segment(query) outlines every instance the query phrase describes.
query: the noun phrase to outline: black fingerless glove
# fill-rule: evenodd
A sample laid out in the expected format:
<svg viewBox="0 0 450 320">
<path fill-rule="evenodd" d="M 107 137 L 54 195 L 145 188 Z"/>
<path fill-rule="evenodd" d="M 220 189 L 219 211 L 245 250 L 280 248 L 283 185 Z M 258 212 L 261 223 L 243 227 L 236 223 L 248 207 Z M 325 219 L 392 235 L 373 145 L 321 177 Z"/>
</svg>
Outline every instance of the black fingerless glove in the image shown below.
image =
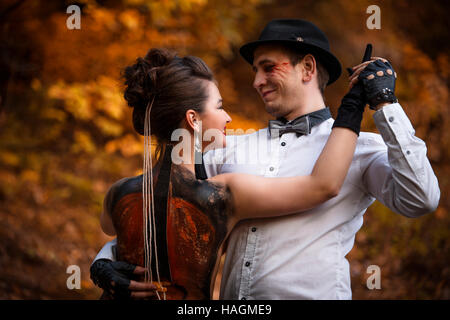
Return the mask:
<svg viewBox="0 0 450 320">
<path fill-rule="evenodd" d="M 350 129 L 359 135 L 361 123 L 365 106 L 366 105 L 364 93 L 364 88 L 359 80 L 343 98 L 340 105 L 336 119 L 332 127 L 342 127 Z"/>
<path fill-rule="evenodd" d="M 115 299 L 130 299 L 130 289 L 129 291 L 130 280 L 133 276 L 136 266 L 123 261 L 113 261 L 106 259 L 99 259 L 92 264 L 90 270 L 90 277 L 95 284 L 104 290 Z"/>
<path fill-rule="evenodd" d="M 392 66 L 389 62 L 384 62 L 379 59 L 367 65 L 367 66 L 360 74 L 358 78 L 358 82 L 362 82 L 367 100 L 371 109 L 375 109 L 375 107 L 381 103 L 393 103 L 398 101 L 394 93 L 395 89 L 396 74 Z"/>
</svg>

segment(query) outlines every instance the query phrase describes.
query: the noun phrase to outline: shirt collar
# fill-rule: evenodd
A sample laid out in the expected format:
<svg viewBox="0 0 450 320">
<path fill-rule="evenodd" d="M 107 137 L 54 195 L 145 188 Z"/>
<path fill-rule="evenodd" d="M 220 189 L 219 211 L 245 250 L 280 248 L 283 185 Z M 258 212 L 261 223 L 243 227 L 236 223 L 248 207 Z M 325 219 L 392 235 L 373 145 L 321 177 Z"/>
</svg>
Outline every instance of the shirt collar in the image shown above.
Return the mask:
<svg viewBox="0 0 450 320">
<path fill-rule="evenodd" d="M 300 118 L 304 117 L 308 117 L 309 119 L 310 129 L 315 126 L 331 118 L 331 113 L 329 108 L 327 107 L 326 107 L 319 110 L 300 116 L 290 121 L 289 121 L 282 117 L 276 119 L 285 122 L 286 123 L 292 122 Z"/>
</svg>

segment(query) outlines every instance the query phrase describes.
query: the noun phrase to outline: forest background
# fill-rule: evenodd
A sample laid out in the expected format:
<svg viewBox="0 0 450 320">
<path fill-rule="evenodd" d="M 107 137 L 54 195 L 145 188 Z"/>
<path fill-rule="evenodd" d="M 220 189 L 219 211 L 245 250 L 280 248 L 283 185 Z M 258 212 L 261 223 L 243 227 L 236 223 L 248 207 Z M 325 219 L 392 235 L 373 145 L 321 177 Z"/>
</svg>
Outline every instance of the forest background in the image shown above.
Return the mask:
<svg viewBox="0 0 450 320">
<path fill-rule="evenodd" d="M 121 70 L 152 47 L 169 47 L 184 55 L 194 55 L 202 57 L 216 74 L 226 109 L 234 119 L 228 129 L 264 128 L 269 118 L 258 95 L 252 87 L 252 70 L 237 53 L 241 44 L 257 38 L 264 25 L 272 18 L 302 18 L 312 21 L 325 31 L 330 41 L 332 50 L 346 67 L 359 63 L 366 43 L 374 44 L 374 55 L 390 59 L 398 75 L 397 96 L 415 128 L 417 136 L 426 141 L 430 160 L 440 183 L 441 201 L 435 212 L 417 219 L 409 219 L 394 213 L 376 201 L 365 214 L 364 225 L 357 235 L 355 246 L 348 256 L 351 266 L 352 287 L 355 299 L 450 299 L 450 218 L 449 179 L 450 165 L 449 64 L 449 38 L 448 1 L 385 1 L 304 0 L 300 1 L 265 0 L 193 0 L 31 1 L 5 0 L 0 6 L 0 299 L 97 299 L 101 293 L 89 279 L 89 266 L 98 251 L 109 238 L 100 231 L 99 220 L 103 198 L 109 185 L 123 177 L 142 173 L 142 138 L 134 132 L 131 123 L 131 110 L 124 102 Z M 335 116 L 341 97 L 347 92 L 347 78 L 345 74 L 325 91 L 326 102 Z M 68 6 L 73 4 L 81 7 L 81 30 L 69 30 L 66 25 Z M 368 6 L 374 4 L 381 8 L 381 29 L 369 30 L 366 25 Z M 369 265 L 379 265 L 381 272 L 381 290 L 369 290 L 366 285 Z M 66 268 L 77 264 L 81 269 L 81 289 L 68 290 Z M 363 130 L 377 132 L 369 111 L 363 123 Z"/>
</svg>

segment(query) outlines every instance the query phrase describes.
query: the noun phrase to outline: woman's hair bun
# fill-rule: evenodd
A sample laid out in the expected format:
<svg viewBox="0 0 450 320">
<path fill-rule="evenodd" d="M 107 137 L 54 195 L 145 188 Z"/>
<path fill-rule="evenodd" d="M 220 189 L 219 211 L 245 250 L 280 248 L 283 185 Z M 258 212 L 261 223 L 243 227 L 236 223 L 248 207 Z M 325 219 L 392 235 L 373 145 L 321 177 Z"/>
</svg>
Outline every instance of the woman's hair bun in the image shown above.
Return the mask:
<svg viewBox="0 0 450 320">
<path fill-rule="evenodd" d="M 125 82 L 126 88 L 124 93 L 124 97 L 130 107 L 141 109 L 145 110 L 148 103 L 157 92 L 158 90 L 157 83 L 157 70 L 170 64 L 176 56 L 174 52 L 164 49 L 155 48 L 150 50 L 143 59 L 142 57 L 137 58 L 136 63 L 125 68 L 123 75 Z"/>
<path fill-rule="evenodd" d="M 202 111 L 208 96 L 206 81 L 214 81 L 213 74 L 204 61 L 197 57 L 189 56 L 182 58 L 178 57 L 175 53 L 166 49 L 153 48 L 149 51 L 144 58 L 138 58 L 134 64 L 124 69 L 125 88 L 124 97 L 130 107 L 133 107 L 133 127 L 139 134 L 144 135 L 147 105 L 152 102 L 150 119 L 151 134 L 156 136 L 160 142 L 170 142 L 173 131 L 178 128 L 185 117 L 186 111 L 190 109 L 198 112 Z"/>
</svg>

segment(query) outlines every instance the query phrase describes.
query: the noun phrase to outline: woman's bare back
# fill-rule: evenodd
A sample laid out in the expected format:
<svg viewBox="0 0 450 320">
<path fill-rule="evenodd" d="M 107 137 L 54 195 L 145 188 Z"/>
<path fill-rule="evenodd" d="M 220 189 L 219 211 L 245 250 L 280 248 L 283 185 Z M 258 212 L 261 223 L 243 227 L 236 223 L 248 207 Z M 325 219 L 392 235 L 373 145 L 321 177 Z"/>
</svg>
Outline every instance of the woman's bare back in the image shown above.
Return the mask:
<svg viewBox="0 0 450 320">
<path fill-rule="evenodd" d="M 155 252 L 158 253 L 160 280 L 168 283 L 166 295 L 168 299 L 210 299 L 211 280 L 214 274 L 218 256 L 221 247 L 229 231 L 230 225 L 229 221 L 232 210 L 231 194 L 226 187 L 203 180 L 197 180 L 189 170 L 181 166 L 171 165 L 170 180 L 168 187 L 166 210 L 162 211 L 155 208 L 155 214 L 157 247 L 152 247 L 153 256 L 152 263 L 153 281 L 156 276 Z M 117 259 L 139 265 L 144 265 L 144 248 L 142 182 L 143 175 L 125 179 L 112 191 L 110 207 L 111 216 L 117 235 Z M 159 168 L 154 168 L 155 185 L 158 185 Z M 155 205 L 160 205 L 155 199 Z"/>
</svg>

